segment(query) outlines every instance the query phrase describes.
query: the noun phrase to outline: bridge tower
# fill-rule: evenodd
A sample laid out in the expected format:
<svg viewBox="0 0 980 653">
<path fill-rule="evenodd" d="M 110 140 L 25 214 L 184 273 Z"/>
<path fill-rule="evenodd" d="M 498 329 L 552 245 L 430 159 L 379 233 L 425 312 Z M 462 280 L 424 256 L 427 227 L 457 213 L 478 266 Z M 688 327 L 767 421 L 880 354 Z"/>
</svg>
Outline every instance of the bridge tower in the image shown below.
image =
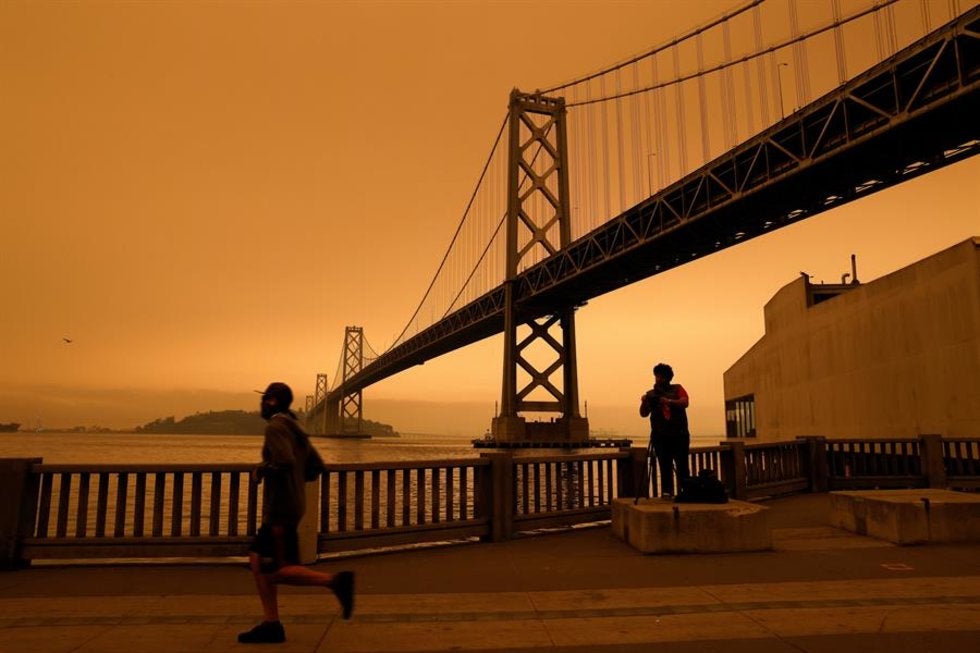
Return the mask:
<svg viewBox="0 0 980 653">
<path fill-rule="evenodd" d="M 362 389 L 347 393 L 346 388 L 347 381 L 361 370 L 363 365 L 363 327 L 350 326 L 345 328 L 345 336 L 343 360 L 342 397 L 340 404 L 340 416 L 339 433 L 360 433 L 362 421 Z"/>
<path fill-rule="evenodd" d="M 328 390 L 327 375 L 324 373 L 317 373 L 314 399 L 314 406 L 320 406 L 325 401 Z M 325 434 L 327 427 L 327 406 L 324 404 L 319 416 L 310 415 L 310 419 L 309 426 L 314 434 Z"/>
<path fill-rule="evenodd" d="M 510 96 L 509 119 L 508 203 L 506 229 L 505 313 L 502 394 L 500 412 L 492 421 L 492 432 L 497 442 L 534 441 L 576 441 L 588 439 L 588 421 L 580 415 L 575 344 L 574 306 L 570 305 L 544 316 L 532 314 L 516 304 L 516 278 L 524 260 L 530 263 L 555 254 L 571 242 L 565 100 L 534 94 L 525 94 L 514 88 Z M 520 412 L 551 413 L 556 416 L 545 422 L 527 422 Z M 522 371 L 528 380 L 518 389 L 518 373 Z M 553 327 L 562 331 L 558 337 L 552 334 Z M 552 381 L 561 371 L 560 382 Z"/>
</svg>

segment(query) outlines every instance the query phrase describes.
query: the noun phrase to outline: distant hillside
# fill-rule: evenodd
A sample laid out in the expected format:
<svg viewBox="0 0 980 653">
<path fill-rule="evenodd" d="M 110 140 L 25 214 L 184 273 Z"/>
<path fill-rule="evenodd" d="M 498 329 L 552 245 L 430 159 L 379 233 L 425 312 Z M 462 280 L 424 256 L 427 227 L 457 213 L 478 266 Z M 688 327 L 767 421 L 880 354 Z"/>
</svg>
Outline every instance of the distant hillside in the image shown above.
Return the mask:
<svg viewBox="0 0 980 653">
<path fill-rule="evenodd" d="M 190 415 L 178 421 L 172 416 L 161 418 L 135 428 L 136 433 L 198 434 L 260 435 L 264 432 L 265 424 L 258 412 L 248 412 L 240 410 L 227 410 L 223 411 L 212 411 Z"/>
<path fill-rule="evenodd" d="M 136 433 L 168 434 L 204 434 L 227 435 L 263 435 L 266 423 L 257 411 L 226 410 L 224 411 L 212 411 L 190 415 L 178 420 L 173 416 L 158 419 L 135 428 Z M 368 420 L 362 420 L 362 430 L 373 435 L 391 435 L 395 433 L 392 426 Z M 300 423 L 304 418 L 300 414 Z"/>
</svg>

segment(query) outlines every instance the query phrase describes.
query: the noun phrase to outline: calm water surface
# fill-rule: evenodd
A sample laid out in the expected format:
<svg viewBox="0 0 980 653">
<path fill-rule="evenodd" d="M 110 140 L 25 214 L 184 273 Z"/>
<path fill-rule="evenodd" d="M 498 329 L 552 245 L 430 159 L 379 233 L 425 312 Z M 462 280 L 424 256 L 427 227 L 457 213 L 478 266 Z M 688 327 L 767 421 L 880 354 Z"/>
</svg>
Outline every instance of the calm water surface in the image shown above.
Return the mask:
<svg viewBox="0 0 980 653">
<path fill-rule="evenodd" d="M 39 433 L 0 433 L 0 457 L 40 457 L 47 463 L 119 464 L 160 463 L 249 463 L 259 461 L 263 436 L 225 435 L 174 435 L 119 433 L 98 434 L 45 432 Z M 478 457 L 482 450 L 473 448 L 469 437 L 414 434 L 404 434 L 399 437 L 343 440 L 331 438 L 312 437 L 314 443 L 326 462 L 366 462 Z M 720 439 L 716 436 L 696 436 L 691 440 L 694 447 L 716 445 Z M 520 452 L 532 455 L 545 455 L 555 450 L 533 449 Z M 646 438 L 634 438 L 634 446 L 646 446 Z"/>
<path fill-rule="evenodd" d="M 100 434 L 43 432 L 39 433 L 0 433 L 0 457 L 42 457 L 45 463 L 81 463 L 88 464 L 111 463 L 249 463 L 259 461 L 263 436 L 227 435 L 174 435 L 119 433 Z M 456 436 L 404 435 L 396 438 L 380 438 L 349 440 L 313 437 L 314 443 L 326 462 L 363 462 L 478 457 L 480 451 L 473 448 L 469 438 Z"/>
</svg>

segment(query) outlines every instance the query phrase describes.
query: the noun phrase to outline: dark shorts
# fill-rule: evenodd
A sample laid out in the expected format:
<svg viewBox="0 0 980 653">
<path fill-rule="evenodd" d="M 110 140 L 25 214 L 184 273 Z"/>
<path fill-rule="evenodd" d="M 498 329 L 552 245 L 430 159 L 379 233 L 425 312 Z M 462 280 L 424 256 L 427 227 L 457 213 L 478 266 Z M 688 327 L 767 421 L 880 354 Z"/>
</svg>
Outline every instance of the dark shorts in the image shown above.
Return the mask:
<svg viewBox="0 0 980 653">
<path fill-rule="evenodd" d="M 300 564 L 298 534 L 295 526 L 283 526 L 281 537 L 277 537 L 270 524 L 262 524 L 249 547 L 249 551 L 258 554 L 260 562 L 260 568 L 263 573 L 272 573 L 285 566 Z"/>
</svg>

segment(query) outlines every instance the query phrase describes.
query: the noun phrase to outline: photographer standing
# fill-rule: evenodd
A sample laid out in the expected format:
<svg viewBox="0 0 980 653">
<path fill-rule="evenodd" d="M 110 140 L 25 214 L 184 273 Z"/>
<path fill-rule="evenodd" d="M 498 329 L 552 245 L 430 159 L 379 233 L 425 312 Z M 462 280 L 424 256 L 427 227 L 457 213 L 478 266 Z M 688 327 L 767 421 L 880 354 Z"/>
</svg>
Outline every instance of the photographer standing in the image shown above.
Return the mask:
<svg viewBox="0 0 980 653">
<path fill-rule="evenodd" d="M 650 417 L 651 431 L 650 445 L 657 459 L 661 478 L 662 497 L 670 497 L 674 495 L 674 483 L 672 467 L 676 466 L 678 489 L 689 476 L 689 463 L 690 436 L 686 412 L 689 402 L 688 394 L 680 384 L 671 384 L 674 374 L 672 368 L 664 363 L 659 363 L 653 369 L 655 380 L 654 387 L 641 397 L 640 417 Z"/>
</svg>

